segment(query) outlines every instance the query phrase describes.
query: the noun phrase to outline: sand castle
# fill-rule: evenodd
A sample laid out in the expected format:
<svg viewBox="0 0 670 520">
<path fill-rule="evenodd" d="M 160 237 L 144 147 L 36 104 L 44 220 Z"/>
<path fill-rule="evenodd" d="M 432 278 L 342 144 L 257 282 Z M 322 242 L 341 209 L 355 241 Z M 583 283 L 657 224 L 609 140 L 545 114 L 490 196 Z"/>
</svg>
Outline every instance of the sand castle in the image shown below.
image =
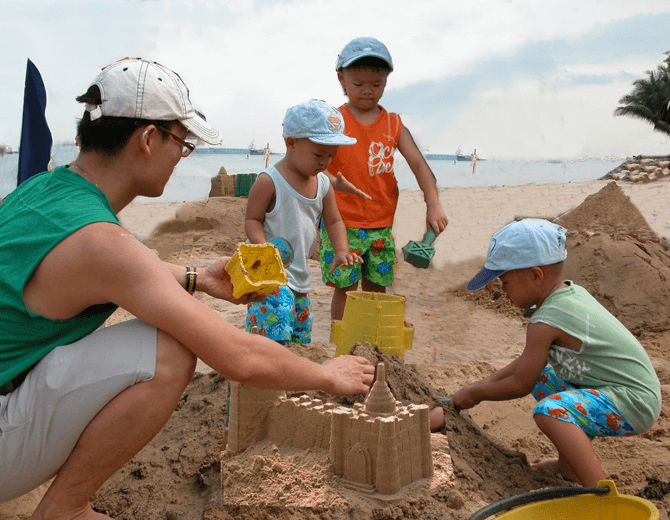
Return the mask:
<svg viewBox="0 0 670 520">
<path fill-rule="evenodd" d="M 347 486 L 369 493 L 377 492 L 386 495 L 398 493 L 403 487 L 419 479 L 433 477 L 433 467 L 428 406 L 411 404 L 406 406 L 395 400 L 386 381 L 386 373 L 384 363 L 377 365 L 377 377 L 364 403 L 358 403 L 351 409 L 313 399 L 306 395 L 288 398 L 283 391 L 261 389 L 231 382 L 228 435 L 226 454 L 237 454 L 262 439 L 303 449 L 318 448 L 329 450 L 333 472 L 340 477 Z"/>
</svg>

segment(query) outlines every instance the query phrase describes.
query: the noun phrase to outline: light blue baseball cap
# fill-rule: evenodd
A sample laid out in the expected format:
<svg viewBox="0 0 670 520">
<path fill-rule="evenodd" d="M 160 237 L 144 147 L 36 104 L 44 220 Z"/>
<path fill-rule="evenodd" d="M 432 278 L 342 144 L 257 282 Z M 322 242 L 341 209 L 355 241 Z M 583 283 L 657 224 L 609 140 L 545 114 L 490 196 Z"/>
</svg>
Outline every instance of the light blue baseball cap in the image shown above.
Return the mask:
<svg viewBox="0 0 670 520">
<path fill-rule="evenodd" d="M 283 123 L 283 138 L 293 137 L 298 138 L 307 138 L 314 143 L 328 145 L 351 145 L 357 143 L 356 139 L 344 135 L 344 119 L 339 111 L 324 101 L 316 100 L 311 100 L 291 107 L 287 111 Z"/>
<path fill-rule="evenodd" d="M 518 218 L 493 235 L 484 268 L 466 285 L 466 290 L 473 291 L 480 289 L 507 271 L 554 264 L 563 261 L 567 257 L 566 244 L 566 229 L 558 225 L 543 219 L 524 219 Z"/>
<path fill-rule="evenodd" d="M 371 37 L 359 37 L 347 43 L 339 55 L 336 66 L 337 71 L 347 67 L 357 60 L 364 57 L 375 57 L 380 59 L 387 63 L 391 71 L 393 70 L 393 65 L 391 56 L 387 48 L 383 43 L 376 39 Z"/>
</svg>

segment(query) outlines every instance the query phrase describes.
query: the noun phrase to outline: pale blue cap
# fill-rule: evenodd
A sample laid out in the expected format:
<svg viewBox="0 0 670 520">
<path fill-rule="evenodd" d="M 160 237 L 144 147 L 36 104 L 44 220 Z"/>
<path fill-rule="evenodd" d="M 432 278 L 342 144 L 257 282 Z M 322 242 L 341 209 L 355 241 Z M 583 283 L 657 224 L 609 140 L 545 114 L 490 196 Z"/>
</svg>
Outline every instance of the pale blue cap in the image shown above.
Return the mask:
<svg viewBox="0 0 670 520">
<path fill-rule="evenodd" d="M 371 37 L 359 37 L 347 43 L 339 55 L 336 66 L 336 70 L 338 71 L 349 66 L 355 61 L 364 57 L 375 57 L 380 59 L 387 63 L 391 71 L 393 70 L 393 65 L 391 56 L 387 48 L 383 43 L 376 39 Z"/>
<path fill-rule="evenodd" d="M 567 257 L 566 244 L 566 229 L 558 225 L 543 219 L 524 219 L 518 218 L 493 235 L 489 249 L 485 266 L 471 281 L 466 284 L 466 290 L 473 291 L 480 289 L 507 271 L 554 264 L 563 261 Z"/>
<path fill-rule="evenodd" d="M 351 145 L 356 143 L 356 139 L 344 135 L 344 119 L 339 111 L 324 101 L 316 100 L 311 100 L 291 107 L 287 111 L 283 123 L 283 138 L 293 137 L 298 138 L 306 138 L 315 143 L 327 145 Z"/>
</svg>

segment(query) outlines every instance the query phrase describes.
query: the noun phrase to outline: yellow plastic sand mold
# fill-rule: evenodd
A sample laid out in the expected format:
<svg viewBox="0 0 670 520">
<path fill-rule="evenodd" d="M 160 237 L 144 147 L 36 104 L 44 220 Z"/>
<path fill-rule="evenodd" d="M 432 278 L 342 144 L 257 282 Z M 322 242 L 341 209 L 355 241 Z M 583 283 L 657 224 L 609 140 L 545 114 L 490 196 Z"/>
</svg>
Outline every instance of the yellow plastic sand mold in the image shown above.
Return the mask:
<svg viewBox="0 0 670 520">
<path fill-rule="evenodd" d="M 278 286 L 287 284 L 287 277 L 280 254 L 276 247 L 272 243 L 256 244 L 250 244 L 242 242 L 238 244 L 235 254 L 231 258 L 225 269 L 230 275 L 233 286 L 233 297 L 238 298 L 246 294 L 256 292 L 263 295 L 271 294 Z"/>
<path fill-rule="evenodd" d="M 598 483 L 598 487 L 609 487 L 609 493 L 603 494 L 583 494 L 562 498 L 554 498 L 526 504 L 495 516 L 496 520 L 592 520 L 596 519 L 609 520 L 659 520 L 660 516 L 658 509 L 649 501 L 635 496 L 619 494 L 613 481 L 609 480 L 603 480 Z M 470 518 L 470 520 L 483 520 L 503 509 L 495 507 L 497 502 L 481 510 Z M 526 495 L 540 495 L 551 496 L 552 488 L 538 492 L 527 493 Z M 499 501 L 522 503 L 519 496 Z M 553 488 L 559 490 L 565 488 Z"/>
<path fill-rule="evenodd" d="M 349 291 L 347 295 L 344 313 L 342 320 L 334 320 L 331 330 L 330 342 L 337 344 L 336 356 L 348 354 L 356 342 L 368 342 L 382 352 L 388 355 L 396 354 L 400 357 L 404 357 L 404 350 L 411 350 L 414 330 L 412 326 L 407 326 L 404 321 L 404 311 L 405 297 L 395 295 L 362 291 Z"/>
</svg>

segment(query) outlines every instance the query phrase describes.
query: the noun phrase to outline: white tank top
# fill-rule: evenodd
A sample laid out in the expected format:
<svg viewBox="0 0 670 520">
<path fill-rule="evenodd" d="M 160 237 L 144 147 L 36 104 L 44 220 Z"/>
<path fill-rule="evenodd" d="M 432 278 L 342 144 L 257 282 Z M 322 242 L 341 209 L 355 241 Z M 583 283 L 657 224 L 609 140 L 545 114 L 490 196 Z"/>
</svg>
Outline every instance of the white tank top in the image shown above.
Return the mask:
<svg viewBox="0 0 670 520">
<path fill-rule="evenodd" d="M 307 293 L 311 292 L 311 272 L 306 260 L 311 257 L 315 247 L 317 234 L 317 226 L 322 213 L 323 201 L 330 187 L 330 182 L 327 176 L 321 172 L 317 176 L 318 188 L 316 197 L 312 199 L 303 196 L 293 189 L 276 168 L 272 166 L 261 172 L 268 175 L 274 183 L 276 195 L 276 201 L 273 210 L 265 214 L 264 229 L 266 240 L 275 237 L 284 237 L 292 244 L 294 251 L 294 258 L 292 264 L 287 268 L 288 286 L 296 292 Z"/>
</svg>

